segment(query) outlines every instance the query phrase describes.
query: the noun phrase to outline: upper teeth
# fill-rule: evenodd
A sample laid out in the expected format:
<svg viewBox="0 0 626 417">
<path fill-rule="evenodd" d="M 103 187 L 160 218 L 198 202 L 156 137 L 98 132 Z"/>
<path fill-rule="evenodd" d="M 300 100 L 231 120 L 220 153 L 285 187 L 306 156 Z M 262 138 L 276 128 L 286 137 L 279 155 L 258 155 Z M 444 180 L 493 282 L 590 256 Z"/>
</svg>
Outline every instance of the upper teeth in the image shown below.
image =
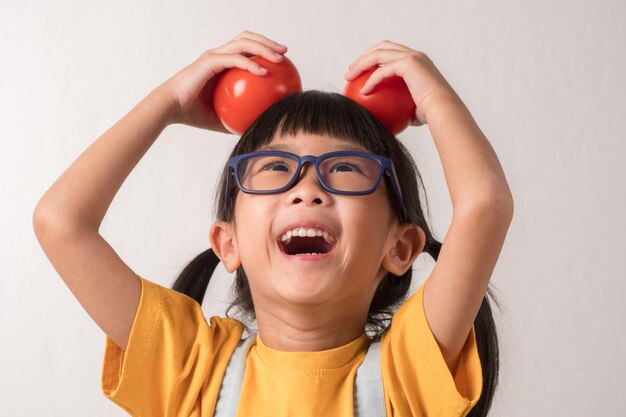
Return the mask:
<svg viewBox="0 0 626 417">
<path fill-rule="evenodd" d="M 335 242 L 335 237 L 326 231 L 316 228 L 307 228 L 301 227 L 290 230 L 283 234 L 280 238 L 282 242 L 288 243 L 292 236 L 309 237 L 323 236 L 326 241 L 331 244 Z"/>
</svg>

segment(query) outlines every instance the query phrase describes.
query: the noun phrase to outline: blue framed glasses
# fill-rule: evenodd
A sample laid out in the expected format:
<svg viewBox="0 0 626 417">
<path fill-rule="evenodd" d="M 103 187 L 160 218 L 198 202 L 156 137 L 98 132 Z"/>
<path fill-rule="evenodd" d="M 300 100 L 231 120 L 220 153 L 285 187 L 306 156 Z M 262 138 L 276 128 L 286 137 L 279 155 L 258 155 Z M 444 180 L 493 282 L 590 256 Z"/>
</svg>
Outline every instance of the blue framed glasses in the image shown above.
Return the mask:
<svg viewBox="0 0 626 417">
<path fill-rule="evenodd" d="M 326 153 L 318 156 L 309 155 L 301 156 L 289 152 L 274 150 L 265 150 L 243 154 L 230 158 L 228 162 L 228 172 L 226 188 L 226 202 L 229 198 L 230 186 L 230 178 L 233 174 L 236 183 L 240 190 L 249 194 L 271 194 L 280 193 L 290 189 L 298 182 L 302 168 L 308 162 L 314 165 L 319 183 L 327 191 L 335 194 L 346 195 L 365 195 L 373 193 L 379 185 L 381 178 L 385 175 L 389 180 L 401 218 L 405 222 L 409 221 L 404 207 L 402 194 L 398 179 L 391 159 L 383 156 L 361 151 L 338 151 Z"/>
</svg>

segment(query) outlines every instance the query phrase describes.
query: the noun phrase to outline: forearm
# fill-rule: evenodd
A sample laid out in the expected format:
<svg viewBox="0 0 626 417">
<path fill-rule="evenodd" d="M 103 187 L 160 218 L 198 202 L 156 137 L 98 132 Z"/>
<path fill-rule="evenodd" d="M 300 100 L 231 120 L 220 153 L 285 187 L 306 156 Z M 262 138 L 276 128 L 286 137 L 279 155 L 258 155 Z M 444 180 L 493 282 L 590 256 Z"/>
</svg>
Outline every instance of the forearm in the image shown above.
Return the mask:
<svg viewBox="0 0 626 417">
<path fill-rule="evenodd" d="M 34 217 L 46 223 L 55 222 L 67 227 L 91 228 L 97 231 L 113 199 L 127 177 L 167 125 L 171 123 L 171 118 L 174 110 L 172 98 L 165 92 L 156 88 L 140 102 L 127 114 L 89 146 L 52 185 L 43 196 L 36 207 Z"/>
<path fill-rule="evenodd" d="M 506 211 L 512 211 L 513 205 L 512 196 L 502 168 L 495 152 L 487 139 L 478 126 L 467 108 L 457 95 L 447 94 L 433 97 L 427 108 L 425 116 L 432 136 L 442 162 L 444 173 L 454 209 L 481 206 L 485 204 L 496 205 Z"/>
</svg>

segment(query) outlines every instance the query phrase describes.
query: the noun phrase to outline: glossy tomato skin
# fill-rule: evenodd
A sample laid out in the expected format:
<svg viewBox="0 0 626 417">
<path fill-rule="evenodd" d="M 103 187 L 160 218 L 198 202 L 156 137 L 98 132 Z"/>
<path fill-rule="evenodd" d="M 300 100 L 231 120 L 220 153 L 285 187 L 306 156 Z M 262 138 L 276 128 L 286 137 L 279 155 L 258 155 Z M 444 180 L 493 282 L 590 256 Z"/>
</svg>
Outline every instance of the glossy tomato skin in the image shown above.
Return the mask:
<svg viewBox="0 0 626 417">
<path fill-rule="evenodd" d="M 242 135 L 253 122 L 271 105 L 290 94 L 302 90 L 301 78 L 294 64 L 286 57 L 279 63 L 274 63 L 260 56 L 253 56 L 249 58 L 268 70 L 266 74 L 261 76 L 239 68 L 230 68 L 219 75 L 214 85 L 213 100 L 214 111 L 228 131 L 237 135 Z"/>
<path fill-rule="evenodd" d="M 408 88 L 402 77 L 396 76 L 385 78 L 378 84 L 374 88 L 368 95 L 363 95 L 359 92 L 371 75 L 378 67 L 373 67 L 364 71 L 356 78 L 346 83 L 343 94 L 360 104 L 368 110 L 394 135 L 396 135 L 407 128 L 412 120 L 415 118 L 416 106 Z"/>
</svg>

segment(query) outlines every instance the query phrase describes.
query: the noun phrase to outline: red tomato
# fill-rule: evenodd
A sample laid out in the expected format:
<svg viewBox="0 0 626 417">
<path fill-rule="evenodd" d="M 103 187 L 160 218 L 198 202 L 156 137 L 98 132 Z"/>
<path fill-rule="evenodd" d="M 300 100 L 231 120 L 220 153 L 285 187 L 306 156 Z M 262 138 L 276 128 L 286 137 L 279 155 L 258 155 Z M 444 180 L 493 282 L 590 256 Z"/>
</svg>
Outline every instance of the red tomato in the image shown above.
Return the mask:
<svg viewBox="0 0 626 417">
<path fill-rule="evenodd" d="M 408 127 L 411 121 L 415 116 L 416 106 L 408 88 L 402 77 L 394 76 L 386 78 L 376 85 L 372 91 L 367 95 L 363 95 L 359 92 L 370 76 L 378 67 L 373 67 L 364 71 L 356 78 L 346 83 L 343 94 L 360 104 L 368 110 L 394 135 L 396 135 Z"/>
<path fill-rule="evenodd" d="M 249 58 L 268 70 L 265 75 L 257 75 L 239 68 L 230 68 L 219 75 L 214 86 L 213 103 L 216 114 L 227 129 L 234 134 L 240 135 L 271 105 L 290 94 L 302 90 L 300 75 L 292 62 L 286 57 L 279 63 L 275 63 L 258 56 Z"/>
</svg>

